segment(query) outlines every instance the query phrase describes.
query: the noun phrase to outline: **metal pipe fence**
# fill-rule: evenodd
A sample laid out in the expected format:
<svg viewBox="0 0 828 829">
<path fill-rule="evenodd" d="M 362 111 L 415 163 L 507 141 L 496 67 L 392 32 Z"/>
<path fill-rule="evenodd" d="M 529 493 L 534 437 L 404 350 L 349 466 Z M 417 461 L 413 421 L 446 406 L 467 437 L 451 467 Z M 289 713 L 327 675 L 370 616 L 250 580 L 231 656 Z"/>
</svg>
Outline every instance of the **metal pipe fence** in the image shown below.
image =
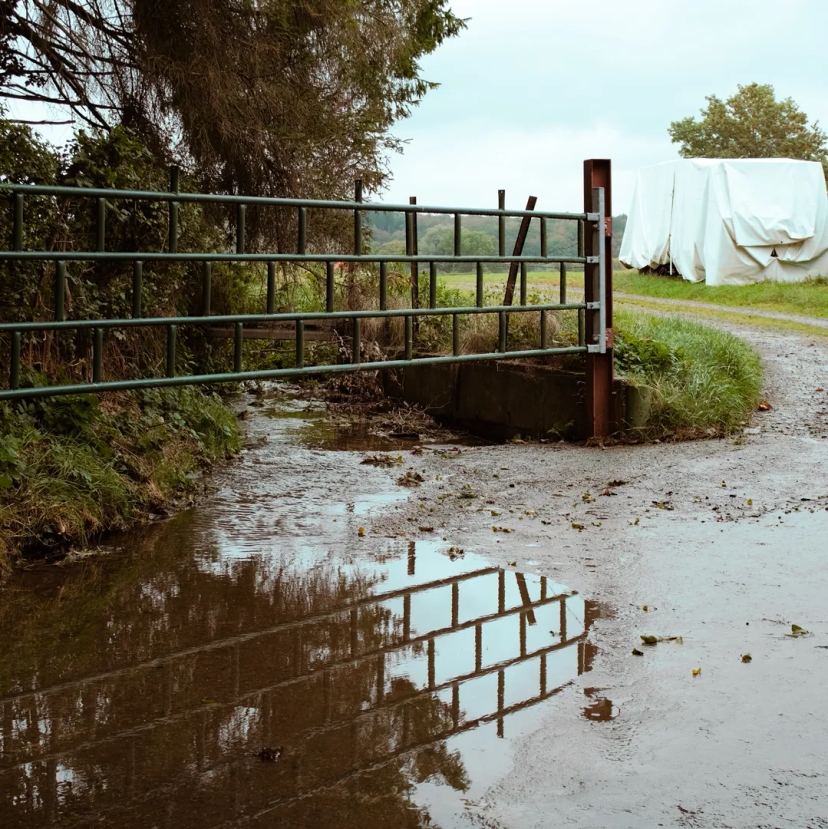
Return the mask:
<svg viewBox="0 0 828 829">
<path fill-rule="evenodd" d="M 596 255 L 585 254 L 586 241 L 605 227 L 602 190 L 595 192 L 597 210 L 577 213 L 506 209 L 502 190 L 497 208 L 469 208 L 408 204 L 376 204 L 363 201 L 361 183 L 357 182 L 354 201 L 327 201 L 179 192 L 177 175 L 172 175 L 170 192 L 29 185 L 0 185 L 9 202 L 11 235 L 0 255 L 0 262 L 11 268 L 17 263 L 37 262 L 52 270 L 50 319 L 0 320 L 0 339 L 9 358 L 5 387 L 0 387 L 0 400 L 119 390 L 401 368 L 414 364 L 433 364 L 606 352 L 606 305 L 603 281 L 599 297 L 579 302 L 568 302 L 566 287 L 567 265 L 594 266 L 602 275 L 605 268 L 604 245 L 598 245 Z M 78 200 L 94 219 L 94 250 L 25 250 L 27 206 L 38 198 Z M 129 288 L 130 317 L 73 318 L 67 302 L 67 280 L 74 265 L 97 266 L 108 262 L 132 266 Z M 87 349 L 92 352 L 81 377 L 34 388 L 25 386 L 23 367 L 26 337 L 89 331 Z M 164 317 L 143 316 L 148 280 L 144 264 L 203 263 L 201 296 L 187 298 L 199 309 L 195 314 Z M 262 313 L 212 315 L 212 265 L 229 262 L 267 264 L 267 293 Z M 167 241 L 161 250 L 107 250 L 107 214 L 114 203 L 166 205 Z M 134 327 L 166 331 L 162 374 L 108 378 L 103 356 L 108 337 Z M 235 243 L 233 250 L 180 250 L 182 204 L 217 205 L 235 209 L 234 227 Z M 200 374 L 180 369 L 181 329 L 213 329 L 222 324 L 232 326 L 233 353 L 226 370 Z M 275 309 L 276 266 L 325 267 L 324 308 L 308 311 Z M 254 207 L 263 210 L 288 210 L 296 213 L 296 242 L 294 252 L 249 252 L 246 209 Z M 245 368 L 244 341 L 258 337 L 264 326 L 291 325 L 290 339 L 295 342 L 295 365 L 268 369 Z M 353 250 L 334 253 L 309 250 L 308 241 L 314 211 L 352 214 L 354 237 Z M 351 357 L 338 362 L 308 365 L 304 329 L 307 322 L 348 328 Z M 386 360 L 362 359 L 361 321 L 368 319 L 404 320 L 402 356 Z M 406 253 L 382 254 L 365 251 L 364 217 L 369 213 L 399 213 L 405 216 Z M 377 308 L 336 309 L 336 271 L 358 267 L 374 270 Z M 475 303 L 453 307 L 437 307 L 437 265 L 461 264 L 476 271 Z M 428 214 L 449 215 L 454 217 L 453 254 L 419 254 L 416 217 Z M 481 314 L 498 316 L 498 349 L 481 353 L 461 354 L 460 319 Z M 519 304 L 485 305 L 484 264 L 520 268 Z M 463 254 L 463 218 L 479 216 L 498 219 L 498 251 L 492 255 Z M 452 348 L 449 354 L 416 354 L 415 339 L 422 319 L 452 316 Z M 555 266 L 560 272 L 560 301 L 528 304 L 527 265 Z M 508 218 L 522 219 L 521 238 L 532 221 L 539 224 L 540 255 L 526 256 L 517 248 L 510 256 L 505 247 L 505 223 Z M 538 347 L 508 350 L 509 318 L 530 312 L 540 314 Z M 391 263 L 410 264 L 412 275 L 411 308 L 388 308 L 388 268 Z M 577 222 L 578 255 L 552 255 L 548 246 L 548 223 L 552 221 Z M 578 336 L 576 344 L 549 344 L 546 312 L 576 313 Z M 428 271 L 428 307 L 419 305 L 419 266 Z"/>
</svg>

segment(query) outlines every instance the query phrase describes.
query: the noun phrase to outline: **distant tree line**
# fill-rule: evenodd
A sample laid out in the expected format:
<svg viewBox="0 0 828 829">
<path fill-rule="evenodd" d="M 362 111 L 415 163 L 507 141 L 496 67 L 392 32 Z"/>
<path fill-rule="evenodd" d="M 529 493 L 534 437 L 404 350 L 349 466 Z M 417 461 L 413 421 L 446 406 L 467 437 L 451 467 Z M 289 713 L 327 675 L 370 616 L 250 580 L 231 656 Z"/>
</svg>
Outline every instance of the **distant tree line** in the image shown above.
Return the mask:
<svg viewBox="0 0 828 829">
<path fill-rule="evenodd" d="M 452 255 L 454 250 L 454 216 L 438 214 L 421 214 L 417 216 L 419 254 Z M 461 242 L 463 255 L 493 256 L 498 252 L 498 223 L 495 217 L 469 216 L 463 218 Z M 372 247 L 377 253 L 402 254 L 405 250 L 405 221 L 402 213 L 377 212 L 369 214 L 368 221 L 372 238 Z M 547 249 L 550 256 L 577 256 L 577 224 L 573 221 L 548 221 L 547 230 Z M 540 222 L 533 219 L 524 247 L 524 256 L 540 256 Z M 627 219 L 626 215 L 613 217 L 613 257 L 617 259 Z M 519 218 L 507 219 L 505 238 L 507 255 L 511 255 L 521 222 Z M 469 271 L 468 265 L 445 264 L 437 268 L 443 272 Z M 504 268 L 496 266 L 486 266 L 488 270 Z M 541 266 L 533 266 L 533 270 L 541 270 Z"/>
</svg>

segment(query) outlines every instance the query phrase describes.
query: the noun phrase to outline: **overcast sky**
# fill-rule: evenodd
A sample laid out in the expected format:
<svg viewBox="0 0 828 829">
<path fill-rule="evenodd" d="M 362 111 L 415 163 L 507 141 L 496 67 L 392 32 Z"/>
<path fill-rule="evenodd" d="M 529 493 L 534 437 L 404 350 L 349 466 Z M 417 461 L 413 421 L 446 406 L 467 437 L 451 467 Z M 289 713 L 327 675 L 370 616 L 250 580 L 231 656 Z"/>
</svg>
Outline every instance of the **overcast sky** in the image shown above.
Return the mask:
<svg viewBox="0 0 828 829">
<path fill-rule="evenodd" d="M 506 188 L 508 207 L 522 207 L 529 194 L 539 196 L 539 210 L 581 209 L 583 158 L 610 157 L 614 165 L 614 213 L 626 212 L 636 168 L 678 157 L 666 131 L 671 121 L 699 113 L 709 93 L 726 99 L 740 83 L 771 83 L 780 97 L 792 97 L 810 117 L 828 127 L 827 0 L 681 0 L 452 0 L 451 5 L 457 15 L 469 18 L 467 30 L 423 61 L 424 77 L 441 83 L 395 132 L 409 142 L 403 155 L 390 160 L 394 178 L 383 201 L 401 202 L 416 194 L 420 203 L 471 206 L 496 205 L 497 188 Z"/>
<path fill-rule="evenodd" d="M 408 142 L 404 153 L 391 159 L 393 179 L 383 201 L 399 203 L 416 194 L 421 204 L 472 206 L 496 205 L 497 189 L 506 188 L 508 207 L 524 207 L 527 195 L 537 195 L 540 210 L 581 210 L 583 158 L 608 157 L 613 160 L 614 184 L 613 213 L 627 212 L 636 168 L 678 157 L 666 131 L 671 121 L 699 113 L 710 93 L 726 98 L 741 84 L 754 82 L 774 84 L 778 97 L 792 97 L 810 117 L 828 127 L 828 0 L 472 0 L 450 0 L 456 14 L 468 19 L 468 29 L 422 62 L 424 77 L 441 84 L 394 132 Z M 71 126 L 48 130 L 53 141 L 71 137 Z M 29 107 L 13 106 L 12 110 L 26 118 L 36 115 Z"/>
</svg>

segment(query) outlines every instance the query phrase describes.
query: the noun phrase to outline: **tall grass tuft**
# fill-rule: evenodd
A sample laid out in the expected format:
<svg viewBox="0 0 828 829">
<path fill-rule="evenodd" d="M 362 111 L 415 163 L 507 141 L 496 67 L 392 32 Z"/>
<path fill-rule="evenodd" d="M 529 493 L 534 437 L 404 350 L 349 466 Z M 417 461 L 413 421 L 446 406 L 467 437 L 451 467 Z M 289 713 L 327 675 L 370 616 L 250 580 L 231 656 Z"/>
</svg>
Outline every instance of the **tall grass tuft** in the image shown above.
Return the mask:
<svg viewBox="0 0 828 829">
<path fill-rule="evenodd" d="M 763 375 L 760 357 L 746 342 L 731 334 L 683 318 L 656 316 L 640 312 L 615 310 L 617 370 L 632 384 L 651 391 L 651 411 L 646 430 L 649 437 L 695 437 L 727 434 L 736 431 L 747 421 L 758 404 Z"/>
</svg>

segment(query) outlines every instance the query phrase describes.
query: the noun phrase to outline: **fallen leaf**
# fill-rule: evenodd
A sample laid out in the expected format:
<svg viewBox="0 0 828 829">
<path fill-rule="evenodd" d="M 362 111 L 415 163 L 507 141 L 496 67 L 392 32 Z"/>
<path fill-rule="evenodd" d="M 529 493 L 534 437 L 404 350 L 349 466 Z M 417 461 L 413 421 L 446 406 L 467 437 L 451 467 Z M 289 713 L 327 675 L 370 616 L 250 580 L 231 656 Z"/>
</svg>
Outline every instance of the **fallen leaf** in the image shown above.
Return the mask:
<svg viewBox="0 0 828 829">
<path fill-rule="evenodd" d="M 748 654 L 742 654 L 741 657 L 741 661 L 744 663 L 749 663 L 753 660 L 751 656 L 748 652 Z"/>
<path fill-rule="evenodd" d="M 645 605 L 641 607 L 644 612 L 648 612 L 648 605 Z"/>
<path fill-rule="evenodd" d="M 403 460 L 402 456 L 396 456 L 396 457 L 385 454 L 377 454 L 366 456 L 361 462 L 362 465 L 369 465 L 379 467 L 391 467 L 402 464 Z"/>
<path fill-rule="evenodd" d="M 701 667 L 694 669 L 692 669 L 692 674 L 695 678 L 695 676 L 699 676 L 701 673 Z"/>
<path fill-rule="evenodd" d="M 657 637 L 650 635 L 640 635 L 642 642 L 646 645 L 656 645 L 658 641 Z"/>
<path fill-rule="evenodd" d="M 426 480 L 418 473 L 409 470 L 397 479 L 397 484 L 401 486 L 412 487 L 417 487 Z"/>
<path fill-rule="evenodd" d="M 516 561 L 509 561 L 511 562 L 507 562 L 507 565 L 511 567 L 516 567 Z"/>
<path fill-rule="evenodd" d="M 763 399 L 758 405 L 758 410 L 764 412 L 771 410 L 773 408 L 770 403 Z"/>
<path fill-rule="evenodd" d="M 632 655 L 637 656 L 642 656 L 644 655 L 642 651 L 637 649 L 638 648 L 633 648 L 632 653 Z"/>
<path fill-rule="evenodd" d="M 420 532 L 432 532 L 434 531 L 434 527 L 432 526 L 419 526 L 418 528 Z"/>
<path fill-rule="evenodd" d="M 358 536 L 360 537 L 364 537 L 365 533 L 365 531 L 363 527 L 359 527 L 358 530 Z"/>
<path fill-rule="evenodd" d="M 584 529 L 584 524 L 579 523 L 575 522 L 571 522 L 571 527 L 576 530 L 581 531 Z"/>
</svg>

